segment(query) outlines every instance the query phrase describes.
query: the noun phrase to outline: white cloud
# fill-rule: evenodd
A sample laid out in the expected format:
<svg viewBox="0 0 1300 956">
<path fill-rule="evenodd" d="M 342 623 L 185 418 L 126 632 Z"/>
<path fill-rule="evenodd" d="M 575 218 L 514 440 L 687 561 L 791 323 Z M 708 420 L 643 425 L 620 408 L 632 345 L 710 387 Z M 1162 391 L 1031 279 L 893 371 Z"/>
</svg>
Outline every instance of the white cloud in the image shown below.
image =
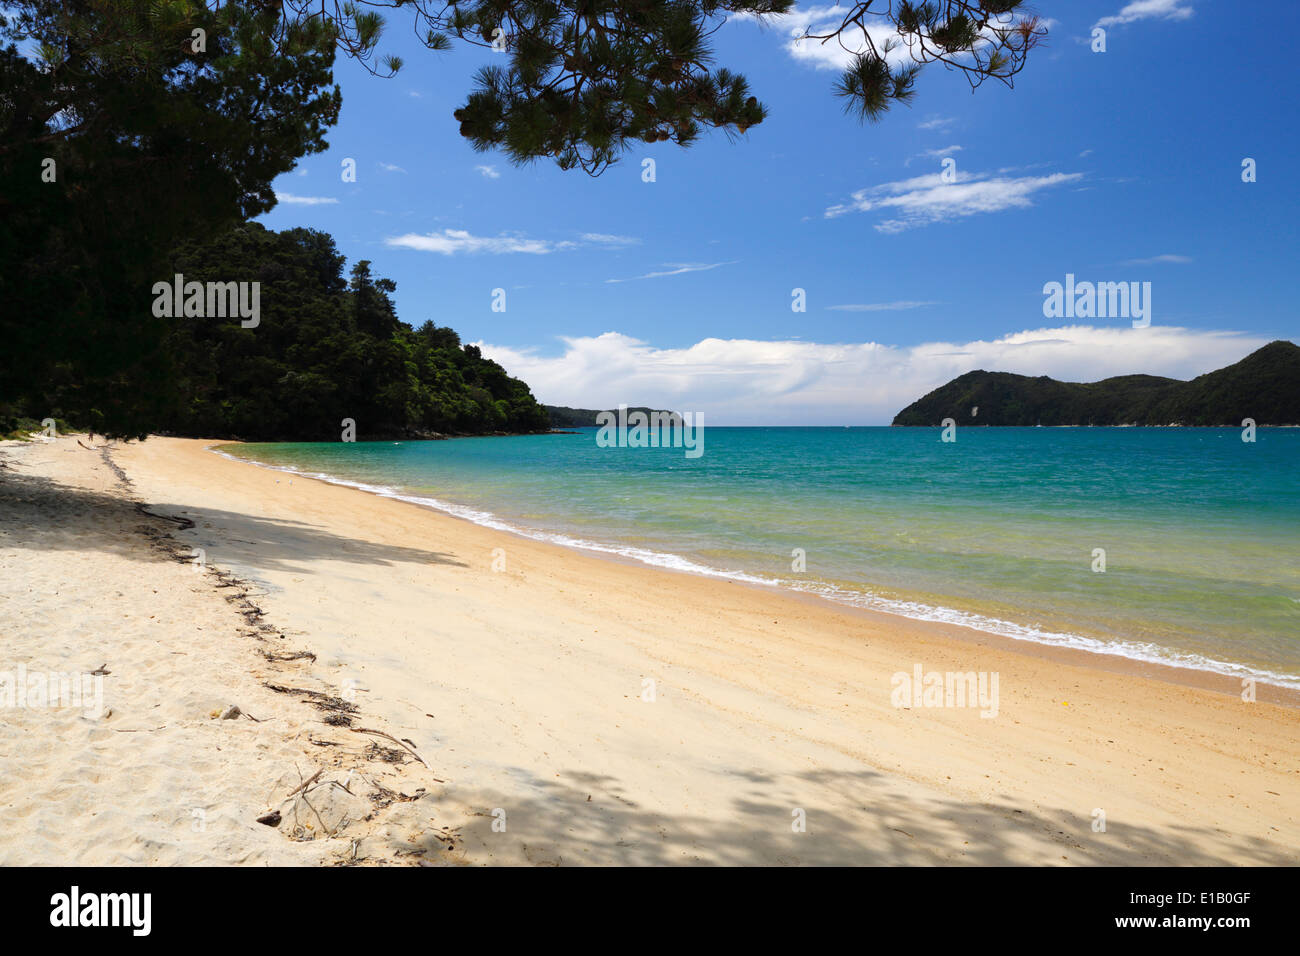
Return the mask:
<svg viewBox="0 0 1300 956">
<path fill-rule="evenodd" d="M 336 204 L 340 201 L 337 198 L 325 197 L 320 197 L 300 196 L 288 193 L 283 193 L 276 191 L 276 201 L 288 204 L 309 205 Z"/>
<path fill-rule="evenodd" d="M 857 6 L 837 4 L 794 8 L 784 14 L 761 17 L 763 24 L 773 27 L 787 38 L 783 46 L 792 58 L 818 69 L 843 70 L 852 64 L 857 54 L 872 48 L 892 65 L 916 62 L 908 43 L 917 43 L 914 36 L 900 34 L 888 18 L 877 11 L 869 11 L 859 23 L 844 23 Z M 992 42 L 995 25 L 1007 26 L 1021 19 L 1017 14 L 994 16 L 984 32 L 985 39 Z M 1049 29 L 1055 25 L 1055 21 L 1040 18 L 1040 24 Z M 732 19 L 759 19 L 751 15 L 739 15 Z M 826 40 L 811 39 L 816 36 L 831 36 Z M 886 50 L 886 46 L 892 43 L 894 48 Z M 839 36 L 832 35 L 843 27 Z"/>
<path fill-rule="evenodd" d="M 918 158 L 943 159 L 963 150 L 963 147 L 959 145 L 951 145 L 938 149 L 926 150 L 911 157 L 905 160 L 903 165 L 906 167 L 910 166 L 912 160 Z"/>
<path fill-rule="evenodd" d="M 1161 254 L 1153 257 L 1127 260 L 1121 264 L 1127 266 L 1161 264 L 1187 264 L 1193 261 L 1190 257 L 1173 254 Z"/>
<path fill-rule="evenodd" d="M 855 7 L 835 4 L 824 6 L 813 6 L 803 9 L 796 7 L 785 14 L 763 18 L 764 23 L 773 27 L 787 37 L 784 47 L 794 59 L 820 69 L 842 70 L 851 65 L 856 55 L 872 48 L 892 65 L 915 61 L 907 43 L 916 41 L 900 33 L 886 17 L 870 13 L 862 19 L 863 27 L 853 23 L 845 25 L 845 19 Z M 1010 24 L 1018 18 L 1008 15 L 994 18 L 995 23 Z M 844 25 L 843 33 L 824 41 L 810 37 L 832 35 Z M 864 27 L 871 42 L 870 47 L 863 35 Z M 985 30 L 986 37 L 992 37 L 992 29 Z M 1049 28 L 1054 21 L 1041 21 Z M 886 51 L 886 45 L 893 42 L 893 49 Z"/>
<path fill-rule="evenodd" d="M 977 369 L 1049 376 L 1066 381 L 1093 381 L 1116 375 L 1143 373 L 1186 379 L 1235 362 L 1269 340 L 1236 332 L 1205 331 L 1154 325 L 1148 328 L 1074 326 L 1020 331 L 990 341 L 934 342 L 904 348 L 876 343 L 827 344 L 810 342 L 706 339 L 684 348 L 660 348 L 612 331 L 596 337 L 566 338 L 564 354 L 544 358 L 531 349 L 515 349 L 478 342 L 484 353 L 530 385 L 541 402 L 587 408 L 613 407 L 621 402 L 705 413 L 707 424 L 888 424 L 899 410 L 958 375 Z"/>
<path fill-rule="evenodd" d="M 956 182 L 945 182 L 939 172 L 872 187 L 854 192 L 851 202 L 828 207 L 823 215 L 828 219 L 852 212 L 893 212 L 898 218 L 885 219 L 875 225 L 877 232 L 890 233 L 979 214 L 1032 206 L 1033 195 L 1045 189 L 1081 179 L 1081 173 L 1058 173 L 1042 176 L 1005 177 L 979 173 L 956 172 Z"/>
<path fill-rule="evenodd" d="M 459 253 L 470 253 L 509 254 L 514 253 L 537 254 L 547 254 L 574 247 L 576 243 L 569 241 L 555 241 L 525 238 L 521 236 L 504 234 L 494 237 L 478 237 L 464 230 L 446 229 L 441 231 L 422 235 L 413 233 L 387 238 L 384 243 L 389 246 L 452 255 Z"/>
<path fill-rule="evenodd" d="M 938 131 L 942 132 L 947 130 L 956 122 L 955 118 L 935 115 L 927 118 L 918 124 L 918 128 L 923 130 Z"/>
<path fill-rule="evenodd" d="M 377 165 L 382 169 L 389 172 L 395 172 L 406 173 L 405 169 L 396 165 L 381 161 Z"/>
<path fill-rule="evenodd" d="M 843 70 L 852 64 L 855 55 L 868 47 L 859 28 L 851 24 L 839 39 L 833 38 L 826 41 L 803 38 L 805 34 L 826 35 L 838 29 L 844 20 L 849 8 L 841 6 L 815 6 L 804 9 L 795 8 L 786 14 L 764 19 L 788 38 L 784 47 L 794 59 L 820 69 Z M 877 52 L 883 52 L 886 41 L 899 39 L 898 31 L 883 20 L 864 19 L 872 42 Z M 901 44 L 886 55 L 887 61 L 894 65 L 911 59 L 906 46 Z"/>
<path fill-rule="evenodd" d="M 865 304 L 848 304 L 828 306 L 827 309 L 833 311 L 864 312 L 899 311 L 938 305 L 942 303 L 931 301 L 917 301 L 904 300 L 892 302 Z"/>
<path fill-rule="evenodd" d="M 476 171 L 480 172 L 485 178 L 494 179 L 500 179 L 500 174 L 494 165 L 477 165 L 475 167 Z"/>
<path fill-rule="evenodd" d="M 1190 18 L 1195 10 L 1185 4 L 1184 0 L 1135 0 L 1122 8 L 1117 14 L 1099 19 L 1094 26 L 1106 27 L 1150 19 L 1184 20 Z"/>
<path fill-rule="evenodd" d="M 614 246 L 622 246 L 635 245 L 641 242 L 640 238 L 609 234 L 597 233 L 584 233 L 581 238 L 586 241 L 596 244 Z"/>
<path fill-rule="evenodd" d="M 729 264 L 735 264 L 733 262 L 705 263 L 664 263 L 666 271 L 653 272 L 629 278 L 615 278 L 607 279 L 605 283 L 616 283 L 671 276 L 694 272 L 707 271 Z"/>
<path fill-rule="evenodd" d="M 531 239 L 518 234 L 504 233 L 494 237 L 476 236 L 465 230 L 445 229 L 441 232 L 425 234 L 410 233 L 385 239 L 386 245 L 448 255 L 463 253 L 513 254 L 518 253 L 541 255 L 592 245 L 614 248 L 629 246 L 640 242 L 638 238 L 598 233 L 583 233 L 580 240 L 562 240 Z"/>
</svg>

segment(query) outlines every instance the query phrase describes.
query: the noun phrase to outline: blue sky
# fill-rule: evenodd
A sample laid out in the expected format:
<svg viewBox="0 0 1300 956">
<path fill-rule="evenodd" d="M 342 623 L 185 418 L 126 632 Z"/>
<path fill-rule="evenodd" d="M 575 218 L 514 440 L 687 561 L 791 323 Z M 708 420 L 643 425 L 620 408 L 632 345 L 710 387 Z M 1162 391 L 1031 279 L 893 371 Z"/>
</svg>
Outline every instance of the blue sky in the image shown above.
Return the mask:
<svg viewBox="0 0 1300 956">
<path fill-rule="evenodd" d="M 832 94 L 835 56 L 791 41 L 791 32 L 826 15 L 823 5 L 766 28 L 731 22 L 714 37 L 718 63 L 743 71 L 773 115 L 736 142 L 712 133 L 688 151 L 663 142 L 632 153 L 598 179 L 543 163 L 518 169 L 499 154 L 476 154 L 459 135 L 451 112 L 463 102 L 474 67 L 494 56 L 480 49 L 433 55 L 413 44 L 403 14 L 392 11 L 382 50 L 404 56 L 397 78 L 377 79 L 343 58 L 335 70 L 345 101 L 328 150 L 276 181 L 281 203 L 261 220 L 271 228 L 307 226 L 331 232 L 348 259 L 370 258 L 375 272 L 396 280 L 399 317 L 451 326 L 525 380 L 543 402 L 575 405 L 652 404 L 702 412 L 714 424 L 881 424 L 927 390 L 975 367 L 1083 380 L 1138 371 L 1186 378 L 1235 361 L 1270 339 L 1300 337 L 1291 288 L 1296 262 L 1296 74 L 1285 53 L 1222 53 L 1225 19 L 1240 10 L 1224 0 L 1118 0 L 1037 5 L 1052 29 L 1011 90 L 992 82 L 972 93 L 962 76 L 934 65 L 923 70 L 913 107 L 895 107 L 880 124 L 859 125 Z M 1151 282 L 1151 327 L 1135 330 L 1126 319 L 1044 319 L 1042 286 L 1069 273 L 1079 280 Z M 1273 35 L 1289 36 L 1300 24 L 1292 3 L 1253 4 Z M 1106 26 L 1106 53 L 1093 53 L 1088 34 L 1099 21 Z M 956 161 L 957 183 L 939 182 L 944 156 Z M 1240 179 L 1245 156 L 1257 160 L 1257 182 Z M 341 181 L 341 162 L 356 159 L 357 183 Z M 791 311 L 795 288 L 806 290 L 806 312 Z M 642 181 L 644 158 L 655 160 L 655 182 Z M 505 289 L 505 312 L 491 310 L 497 288 Z"/>
</svg>

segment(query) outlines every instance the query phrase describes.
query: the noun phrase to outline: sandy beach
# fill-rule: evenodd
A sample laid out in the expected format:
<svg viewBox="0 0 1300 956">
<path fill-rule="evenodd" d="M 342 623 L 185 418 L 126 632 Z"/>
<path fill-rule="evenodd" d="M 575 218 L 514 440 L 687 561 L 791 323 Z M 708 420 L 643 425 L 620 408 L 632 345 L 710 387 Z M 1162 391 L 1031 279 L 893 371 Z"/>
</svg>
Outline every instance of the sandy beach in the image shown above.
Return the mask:
<svg viewBox="0 0 1300 956">
<path fill-rule="evenodd" d="M 1006 641 L 961 628 L 845 609 L 805 597 L 619 562 L 481 527 L 419 506 L 218 456 L 209 441 L 156 438 L 102 448 L 83 436 L 0 447 L 0 624 L 5 648 L 0 671 L 102 673 L 104 713 L 36 706 L 0 708 L 0 863 L 393 864 L 770 864 L 1293 865 L 1300 862 L 1300 711 L 1291 697 L 1263 687 L 1250 703 L 1232 681 Z M 895 706 L 893 675 L 917 669 L 997 675 L 996 714 L 972 707 Z M 278 826 L 256 822 L 278 810 Z"/>
</svg>

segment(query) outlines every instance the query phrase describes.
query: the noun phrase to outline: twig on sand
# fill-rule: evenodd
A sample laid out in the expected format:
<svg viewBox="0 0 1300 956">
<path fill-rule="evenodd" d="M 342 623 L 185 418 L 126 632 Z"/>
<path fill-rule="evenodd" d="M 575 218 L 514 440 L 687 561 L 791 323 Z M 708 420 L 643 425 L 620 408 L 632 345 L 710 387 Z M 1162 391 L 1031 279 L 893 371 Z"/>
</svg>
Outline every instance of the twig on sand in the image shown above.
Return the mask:
<svg viewBox="0 0 1300 956">
<path fill-rule="evenodd" d="M 287 795 L 286 799 L 293 796 L 306 788 L 317 780 L 324 772 L 324 768 L 316 770 L 318 771 L 304 781 Z"/>
<path fill-rule="evenodd" d="M 321 826 L 323 833 L 328 837 L 334 837 L 348 822 L 346 818 L 340 822 L 339 826 L 332 829 L 327 825 L 317 809 L 310 802 L 307 798 L 307 794 L 311 792 L 312 786 L 325 772 L 325 768 L 320 768 L 311 776 L 302 782 L 281 801 L 282 804 L 293 800 L 293 808 L 295 824 L 297 820 L 297 805 L 299 801 L 312 811 Z M 322 786 L 330 784 L 340 787 L 351 794 L 347 787 L 334 781 L 325 781 Z"/>
<path fill-rule="evenodd" d="M 307 651 L 298 651 L 287 653 L 278 653 L 263 651 L 262 655 L 267 661 L 286 662 L 302 659 L 308 659 L 315 663 L 317 658 L 313 652 Z"/>
<path fill-rule="evenodd" d="M 350 726 L 351 719 L 348 715 L 357 713 L 359 709 L 356 704 L 337 697 L 333 697 L 318 691 L 300 688 L 285 687 L 267 682 L 263 685 L 275 692 L 301 695 L 319 709 L 326 712 L 326 723 L 337 726 Z"/>
<path fill-rule="evenodd" d="M 378 791 L 382 798 L 395 802 L 409 802 L 417 800 L 424 796 L 426 791 L 423 787 L 417 789 L 415 795 L 410 795 L 390 789 L 378 781 L 363 773 L 357 775 Z"/>
<path fill-rule="evenodd" d="M 317 809 L 307 800 L 305 793 L 297 798 L 309 808 L 316 817 L 321 826 L 323 832 L 330 838 L 334 837 L 342 826 L 346 825 L 347 819 L 342 820 L 339 827 L 332 830 L 327 825 Z M 297 819 L 297 806 L 295 801 L 294 810 L 295 822 Z"/>
<path fill-rule="evenodd" d="M 403 741 L 385 732 L 379 730 L 364 728 L 349 728 L 352 732 L 372 734 L 383 737 L 396 743 L 407 750 L 422 764 L 431 771 L 431 767 L 428 763 L 414 748 Z M 434 778 L 436 782 L 443 783 L 444 781 Z"/>
</svg>

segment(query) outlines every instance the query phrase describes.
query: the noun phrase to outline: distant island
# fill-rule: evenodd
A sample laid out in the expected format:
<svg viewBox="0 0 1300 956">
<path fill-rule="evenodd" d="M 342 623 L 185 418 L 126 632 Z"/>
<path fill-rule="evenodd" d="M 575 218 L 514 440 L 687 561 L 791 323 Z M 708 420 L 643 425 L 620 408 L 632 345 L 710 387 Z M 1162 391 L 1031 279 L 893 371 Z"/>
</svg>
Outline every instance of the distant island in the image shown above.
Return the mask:
<svg viewBox="0 0 1300 956">
<path fill-rule="evenodd" d="M 895 426 L 939 426 L 946 417 L 959 423 L 995 426 L 1106 426 L 1129 425 L 1239 426 L 1248 417 L 1260 425 L 1300 425 L 1300 345 L 1278 339 L 1234 364 L 1187 381 L 1140 374 L 1115 377 L 1092 383 L 1073 383 L 1002 372 L 973 371 L 956 378 L 900 411 L 891 423 Z"/>
<path fill-rule="evenodd" d="M 560 406 L 543 405 L 550 418 L 551 428 L 598 427 L 597 416 L 608 410 L 617 415 L 617 409 L 604 410 L 575 408 Z M 658 410 L 647 407 L 628 407 L 627 414 L 641 412 L 649 415 L 658 412 L 664 414 L 675 414 L 667 410 Z"/>
</svg>

